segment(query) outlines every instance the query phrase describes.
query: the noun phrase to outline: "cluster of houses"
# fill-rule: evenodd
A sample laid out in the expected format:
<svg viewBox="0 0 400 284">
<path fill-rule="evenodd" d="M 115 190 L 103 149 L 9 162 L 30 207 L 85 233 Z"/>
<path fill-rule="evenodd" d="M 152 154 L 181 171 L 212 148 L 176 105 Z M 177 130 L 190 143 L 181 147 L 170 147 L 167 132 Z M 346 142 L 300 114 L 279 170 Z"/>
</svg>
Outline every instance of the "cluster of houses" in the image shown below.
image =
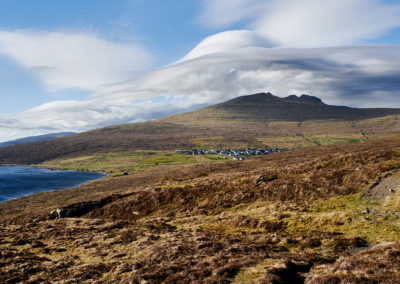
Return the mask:
<svg viewBox="0 0 400 284">
<path fill-rule="evenodd" d="M 245 149 L 227 149 L 219 150 L 215 149 L 211 150 L 199 150 L 195 149 L 190 151 L 176 150 L 176 153 L 180 154 L 191 155 L 222 155 L 226 156 L 233 157 L 234 160 L 244 160 L 246 159 L 242 156 L 255 156 L 266 155 L 271 153 L 284 152 L 289 150 L 293 150 L 293 148 L 289 149 L 276 149 L 278 148 L 272 149 L 256 149 L 249 148 Z"/>
</svg>

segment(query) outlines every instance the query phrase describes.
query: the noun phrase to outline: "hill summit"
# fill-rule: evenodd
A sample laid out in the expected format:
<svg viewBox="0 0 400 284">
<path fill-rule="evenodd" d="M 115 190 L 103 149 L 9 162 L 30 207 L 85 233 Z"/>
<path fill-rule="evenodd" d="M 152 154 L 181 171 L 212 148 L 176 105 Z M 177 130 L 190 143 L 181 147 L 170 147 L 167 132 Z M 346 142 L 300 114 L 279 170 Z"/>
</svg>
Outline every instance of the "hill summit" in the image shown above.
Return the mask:
<svg viewBox="0 0 400 284">
<path fill-rule="evenodd" d="M 311 120 L 358 120 L 386 116 L 400 113 L 400 109 L 380 108 L 364 108 L 364 109 L 330 105 L 324 104 L 320 98 L 302 94 L 301 96 L 292 95 L 282 98 L 274 95 L 268 92 L 238 97 L 230 100 L 210 107 L 184 114 L 179 114 L 172 117 L 175 119 L 189 119 L 201 120 L 213 117 L 215 119 L 253 120 L 278 121 L 295 121 L 297 122 Z M 171 117 L 166 117 L 168 121 Z"/>
<path fill-rule="evenodd" d="M 264 105 L 268 104 L 277 105 L 285 103 L 294 103 L 311 104 L 309 103 L 316 104 L 320 104 L 325 105 L 322 100 L 316 97 L 303 94 L 302 96 L 291 95 L 287 97 L 283 98 L 274 95 L 269 92 L 265 93 L 259 93 L 251 95 L 241 96 L 225 102 L 215 106 L 224 106 L 230 105 L 241 104 L 245 103 L 247 105 L 255 104 L 259 105 L 260 104 Z"/>
</svg>

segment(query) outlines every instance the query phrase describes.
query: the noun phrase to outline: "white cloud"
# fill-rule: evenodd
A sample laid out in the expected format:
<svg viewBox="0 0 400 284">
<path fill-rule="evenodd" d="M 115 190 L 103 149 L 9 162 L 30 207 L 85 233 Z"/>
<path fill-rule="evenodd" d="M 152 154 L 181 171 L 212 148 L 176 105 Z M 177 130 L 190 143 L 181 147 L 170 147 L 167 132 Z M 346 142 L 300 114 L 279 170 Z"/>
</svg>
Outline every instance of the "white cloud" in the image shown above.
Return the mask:
<svg viewBox="0 0 400 284">
<path fill-rule="evenodd" d="M 214 36 L 202 42 L 194 51 L 201 49 L 201 53 L 191 52 L 187 59 L 154 71 L 147 72 L 128 81 L 103 88 L 85 101 L 80 102 L 70 101 L 48 103 L 15 116 L 3 116 L 0 126 L 5 136 L 17 135 L 26 136 L 26 128 L 39 134 L 48 132 L 85 130 L 106 125 L 145 120 L 204 104 L 212 104 L 238 96 L 267 90 L 281 96 L 305 93 L 317 96 L 329 103 L 343 104 L 349 101 L 358 106 L 374 106 L 373 101 L 377 94 L 376 85 L 383 93 L 386 101 L 393 103 L 398 96 L 400 68 L 398 59 L 400 55 L 400 48 L 387 46 L 358 46 L 335 48 L 292 49 L 263 47 L 258 41 L 248 41 L 252 36 L 247 31 L 242 43 L 254 43 L 255 47 L 237 43 L 234 48 L 223 48 L 224 42 L 229 46 L 233 43 L 228 36 L 242 33 L 231 32 Z M 208 45 L 204 42 L 218 43 L 222 47 L 215 53 L 215 44 Z M 366 60 L 375 64 L 365 64 Z M 392 105 L 400 107 L 400 102 Z"/>
<path fill-rule="evenodd" d="M 207 38 L 200 42 L 197 46 L 178 62 L 186 61 L 189 60 L 214 53 L 219 53 L 221 54 L 232 51 L 251 46 L 252 47 L 270 47 L 273 45 L 260 35 L 254 32 L 246 30 L 236 30 L 232 31 L 227 31 L 213 35 Z"/>
<path fill-rule="evenodd" d="M 38 74 L 48 89 L 53 90 L 65 88 L 78 88 L 94 90 L 103 85 L 120 81 L 131 77 L 133 72 L 147 68 L 151 61 L 151 57 L 144 47 L 137 44 L 122 44 L 103 39 L 94 34 L 84 33 L 54 32 L 41 32 L 25 30 L 17 31 L 0 31 L 0 53 L 9 57 L 22 66 Z"/>
<path fill-rule="evenodd" d="M 147 120 L 206 104 L 213 104 L 239 96 L 264 91 L 269 91 L 279 96 L 304 93 L 316 96 L 331 104 L 342 104 L 360 107 L 374 107 L 381 106 L 400 107 L 399 93 L 400 87 L 400 46 L 355 46 L 320 48 L 284 48 L 270 47 L 269 43 L 259 39 L 259 34 L 251 31 L 232 31 L 214 35 L 202 41 L 197 47 L 180 61 L 156 70 L 142 73 L 129 80 L 101 88 L 86 100 L 79 102 L 74 101 L 52 102 L 13 116 L 0 116 L 0 140 L 60 131 L 81 131 L 108 125 Z"/>
<path fill-rule="evenodd" d="M 205 6 L 201 19 L 204 25 L 222 28 L 227 27 L 241 20 L 245 20 L 249 22 L 248 26 L 279 45 L 289 47 L 311 47 L 332 46 L 358 43 L 384 35 L 393 28 L 400 26 L 400 5 L 389 5 L 377 0 L 338 0 L 332 1 L 310 0 L 237 0 L 233 1 L 223 0 L 204 0 Z"/>
<path fill-rule="evenodd" d="M 303 47 L 312 46 L 331 46 L 356 43 L 368 39 L 375 38 L 384 34 L 392 28 L 400 26 L 400 5 L 394 6 L 383 5 L 374 0 L 339 0 L 331 1 L 309 0 L 280 0 L 273 3 L 265 16 L 259 18 L 255 24 L 256 29 L 269 38 L 285 46 L 299 46 Z"/>
<path fill-rule="evenodd" d="M 167 99 L 161 98 L 138 101 L 133 98 L 115 101 L 113 95 L 106 99 L 79 101 L 61 101 L 49 103 L 21 113 L 17 115 L 4 115 L 0 116 L 0 141 L 6 141 L 23 137 L 57 132 L 70 131 L 83 131 L 95 128 L 124 123 L 144 121 L 189 109 L 192 107 L 194 102 L 183 98 L 179 98 L 180 104 L 177 104 L 177 99 L 173 98 Z"/>
<path fill-rule="evenodd" d="M 400 100 L 395 101 L 399 97 L 400 81 L 400 46 L 354 46 L 323 48 L 272 48 L 262 44 L 258 41 L 249 41 L 251 31 L 247 31 L 242 43 L 252 43 L 248 45 L 238 43 L 232 44 L 231 36 L 239 41 L 241 33 L 233 31 L 214 35 L 204 40 L 186 56 L 175 64 L 153 71 L 131 80 L 105 88 L 93 95 L 93 99 L 106 99 L 110 97 L 122 100 L 151 98 L 155 96 L 171 95 L 178 99 L 173 103 L 180 103 L 179 98 L 190 98 L 194 104 L 214 103 L 241 95 L 249 94 L 261 91 L 269 91 L 281 96 L 306 93 L 320 97 L 328 103 L 339 104 L 350 104 L 354 106 L 375 107 L 373 100 L 367 99 L 376 96 L 378 87 L 386 95 L 382 97 L 393 107 L 400 107 Z M 386 105 L 382 100 L 380 106 Z M 258 38 L 255 32 L 253 38 Z"/>
</svg>

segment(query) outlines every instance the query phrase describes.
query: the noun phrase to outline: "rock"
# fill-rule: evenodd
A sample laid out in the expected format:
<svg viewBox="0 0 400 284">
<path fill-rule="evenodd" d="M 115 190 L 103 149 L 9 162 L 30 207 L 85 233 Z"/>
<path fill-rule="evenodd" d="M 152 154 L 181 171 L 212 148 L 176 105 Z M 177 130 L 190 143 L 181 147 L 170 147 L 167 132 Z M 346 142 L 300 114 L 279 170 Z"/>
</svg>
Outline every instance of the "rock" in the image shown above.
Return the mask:
<svg viewBox="0 0 400 284">
<path fill-rule="evenodd" d="M 361 212 L 363 214 L 370 214 L 370 211 L 368 207 L 367 209 Z"/>
</svg>

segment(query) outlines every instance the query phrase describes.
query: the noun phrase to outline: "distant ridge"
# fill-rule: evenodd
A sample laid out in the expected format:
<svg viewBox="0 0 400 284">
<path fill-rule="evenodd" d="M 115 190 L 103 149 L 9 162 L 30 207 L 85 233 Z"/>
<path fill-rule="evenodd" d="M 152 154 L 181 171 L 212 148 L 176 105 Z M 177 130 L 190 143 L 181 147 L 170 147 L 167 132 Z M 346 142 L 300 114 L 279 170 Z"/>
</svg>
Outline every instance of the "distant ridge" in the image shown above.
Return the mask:
<svg viewBox="0 0 400 284">
<path fill-rule="evenodd" d="M 32 142 L 43 141 L 53 139 L 70 135 L 77 134 L 74 132 L 62 132 L 58 133 L 53 133 L 35 136 L 31 136 L 14 140 L 9 141 L 0 143 L 0 148 L 3 147 L 20 144 Z"/>
</svg>

